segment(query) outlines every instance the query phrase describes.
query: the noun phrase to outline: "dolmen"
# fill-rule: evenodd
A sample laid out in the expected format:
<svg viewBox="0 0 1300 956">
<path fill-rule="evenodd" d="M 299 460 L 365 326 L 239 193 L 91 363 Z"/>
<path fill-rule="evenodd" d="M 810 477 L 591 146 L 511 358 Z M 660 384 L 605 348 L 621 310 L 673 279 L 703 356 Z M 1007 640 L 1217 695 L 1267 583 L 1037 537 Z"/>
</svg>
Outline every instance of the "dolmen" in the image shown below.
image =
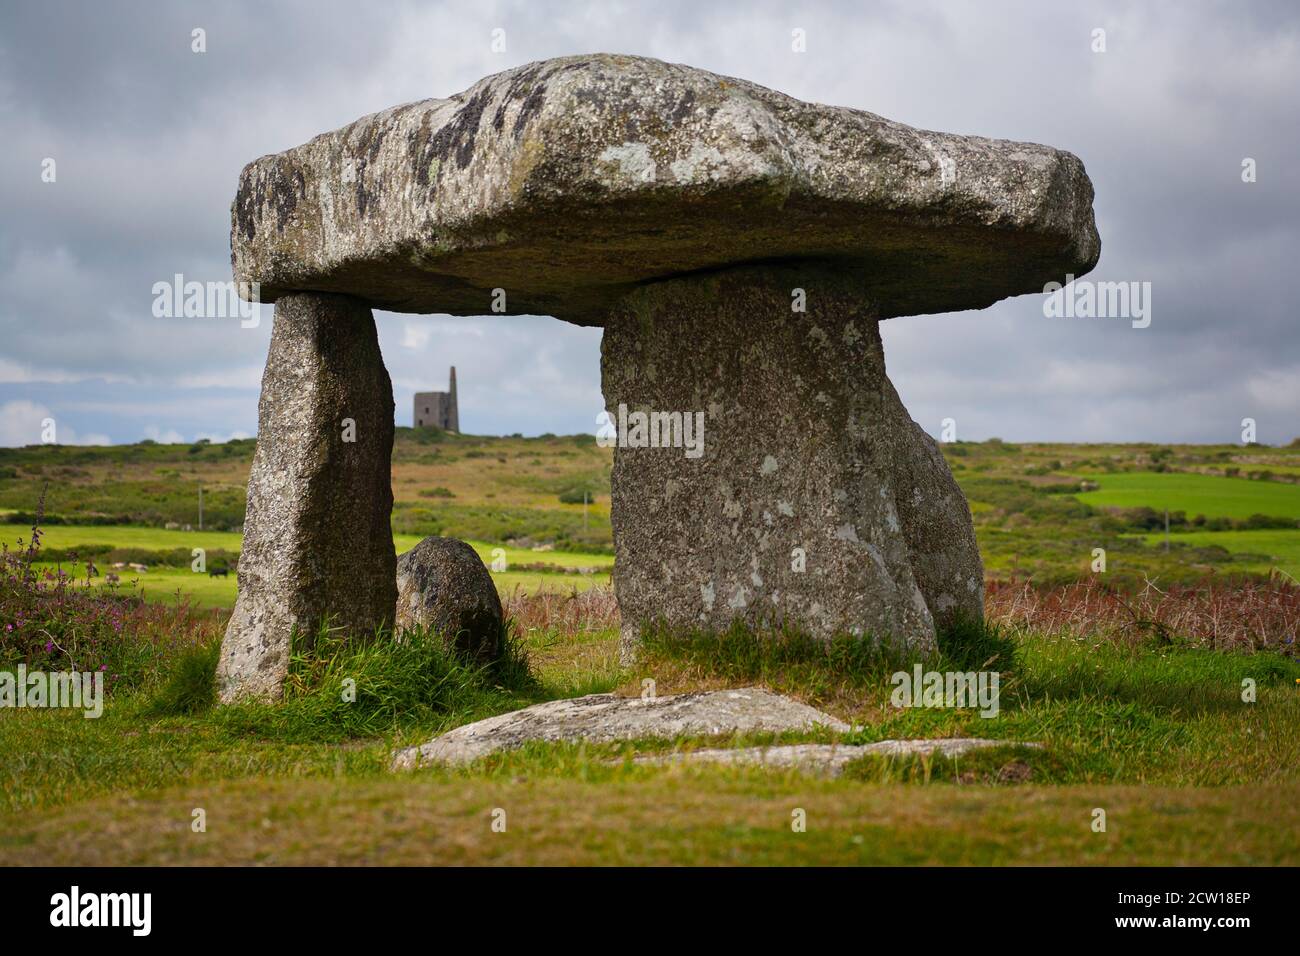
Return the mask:
<svg viewBox="0 0 1300 956">
<path fill-rule="evenodd" d="M 231 211 L 234 277 L 276 308 L 262 391 L 236 604 L 218 667 L 222 701 L 279 695 L 294 629 L 311 632 L 325 616 L 356 634 L 394 621 L 396 567 L 389 521 L 394 402 L 370 310 L 461 315 L 530 314 L 602 328 L 601 382 L 614 444 L 611 517 L 616 555 L 615 589 L 628 656 L 647 626 L 717 630 L 734 624 L 794 629 L 812 636 L 864 635 L 925 654 L 947 619 L 983 615 L 983 576 L 969 509 L 935 442 L 909 417 L 886 373 L 878 324 L 899 316 L 976 309 L 1089 272 L 1100 255 L 1090 180 L 1075 155 L 1046 146 L 917 130 L 863 111 L 806 103 L 746 81 L 640 57 L 590 54 L 538 62 L 485 78 L 460 95 L 393 107 L 245 167 Z"/>
</svg>

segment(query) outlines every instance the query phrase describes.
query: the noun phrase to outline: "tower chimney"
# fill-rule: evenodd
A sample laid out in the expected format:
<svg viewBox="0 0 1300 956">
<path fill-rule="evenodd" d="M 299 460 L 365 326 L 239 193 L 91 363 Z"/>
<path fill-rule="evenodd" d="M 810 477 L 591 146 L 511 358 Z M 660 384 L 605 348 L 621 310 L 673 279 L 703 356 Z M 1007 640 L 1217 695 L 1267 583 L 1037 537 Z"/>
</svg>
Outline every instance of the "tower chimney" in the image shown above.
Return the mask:
<svg viewBox="0 0 1300 956">
<path fill-rule="evenodd" d="M 448 399 L 449 407 L 448 417 L 450 430 L 459 434 L 459 423 L 456 378 L 455 366 L 450 366 L 449 389 L 449 395 Z"/>
</svg>

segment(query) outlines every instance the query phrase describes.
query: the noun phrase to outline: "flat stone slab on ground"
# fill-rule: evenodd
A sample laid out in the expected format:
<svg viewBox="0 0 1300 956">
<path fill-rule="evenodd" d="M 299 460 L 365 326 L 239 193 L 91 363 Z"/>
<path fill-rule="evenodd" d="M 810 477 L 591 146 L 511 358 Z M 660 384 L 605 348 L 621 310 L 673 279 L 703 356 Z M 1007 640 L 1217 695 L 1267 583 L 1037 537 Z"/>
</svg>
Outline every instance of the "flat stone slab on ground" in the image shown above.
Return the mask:
<svg viewBox="0 0 1300 956">
<path fill-rule="evenodd" d="M 517 748 L 531 741 L 564 742 L 583 740 L 598 743 L 649 737 L 707 736 L 733 732 L 778 732 L 792 730 L 810 730 L 818 724 L 841 733 L 850 729 L 846 723 L 806 705 L 763 689 L 751 688 L 640 698 L 601 694 L 542 703 L 459 727 L 421 746 L 407 748 L 394 754 L 392 769 L 409 769 L 433 763 L 465 764 L 492 753 Z"/>
<path fill-rule="evenodd" d="M 634 763 L 654 765 L 689 764 L 713 764 L 794 769 L 831 777 L 839 776 L 850 763 L 863 757 L 873 755 L 896 756 L 937 753 L 948 757 L 959 756 L 972 751 L 1009 746 L 1038 749 L 1042 746 L 1037 743 L 976 738 L 886 740 L 866 745 L 801 744 L 731 749 L 718 748 L 663 754 L 648 754 L 635 757 Z"/>
</svg>

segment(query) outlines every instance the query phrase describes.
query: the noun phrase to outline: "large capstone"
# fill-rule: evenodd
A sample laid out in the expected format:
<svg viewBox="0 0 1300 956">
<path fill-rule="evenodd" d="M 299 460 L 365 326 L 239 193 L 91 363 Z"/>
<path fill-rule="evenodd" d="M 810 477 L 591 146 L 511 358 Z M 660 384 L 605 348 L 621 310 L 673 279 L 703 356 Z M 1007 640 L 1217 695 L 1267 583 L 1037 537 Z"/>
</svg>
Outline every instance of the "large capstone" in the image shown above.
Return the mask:
<svg viewBox="0 0 1300 956">
<path fill-rule="evenodd" d="M 282 297 L 276 305 L 272 337 L 260 396 L 258 440 L 248 487 L 247 511 L 238 574 L 239 596 L 223 640 L 218 675 L 221 701 L 280 697 L 294 636 L 309 644 L 323 622 L 360 638 L 393 624 L 396 598 L 395 554 L 390 524 L 392 502 L 390 467 L 394 430 L 392 386 L 379 350 L 375 324 L 369 307 L 352 297 L 305 292 Z"/>
<path fill-rule="evenodd" d="M 959 615 L 982 618 L 983 574 L 968 507 L 934 442 L 909 418 L 886 374 L 876 312 L 858 279 L 835 270 L 768 265 L 656 283 L 629 296 L 606 320 L 602 349 L 602 384 L 616 439 L 611 512 L 616 554 L 615 589 L 623 621 L 625 652 L 631 652 L 643 627 L 720 630 L 738 620 L 759 630 L 785 628 L 823 639 L 854 634 L 924 653 L 936 648 L 936 624 Z"/>
<path fill-rule="evenodd" d="M 750 261 L 829 256 L 861 276 L 880 317 L 980 308 L 1091 269 L 1101 251 L 1092 211 L 1093 188 L 1077 156 L 1047 146 L 919 130 L 864 111 L 804 102 L 747 81 L 648 58 L 595 54 L 536 62 L 484 78 L 462 94 L 393 107 L 245 167 L 231 214 L 235 279 L 260 283 L 263 302 L 300 288 L 347 292 L 383 309 L 404 312 L 546 314 L 585 324 L 599 324 L 613 303 L 637 283 Z"/>
</svg>

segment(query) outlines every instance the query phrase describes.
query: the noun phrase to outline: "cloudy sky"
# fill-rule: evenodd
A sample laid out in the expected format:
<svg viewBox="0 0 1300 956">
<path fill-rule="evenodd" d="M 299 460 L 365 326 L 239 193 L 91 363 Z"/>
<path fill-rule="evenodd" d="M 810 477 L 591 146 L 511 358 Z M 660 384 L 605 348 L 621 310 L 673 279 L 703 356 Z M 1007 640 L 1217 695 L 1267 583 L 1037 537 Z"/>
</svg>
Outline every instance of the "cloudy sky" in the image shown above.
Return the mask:
<svg viewBox="0 0 1300 956">
<path fill-rule="evenodd" d="M 81 2 L 44 0 L 0 9 L 0 446 L 39 442 L 42 418 L 55 418 L 60 442 L 221 439 L 255 433 L 257 392 L 271 324 L 242 329 L 237 319 L 155 319 L 152 286 L 178 273 L 199 281 L 229 279 L 229 205 L 243 164 L 394 104 L 459 92 L 482 76 L 537 59 L 595 51 L 647 55 L 752 80 L 806 100 L 865 109 L 917 127 L 1047 143 L 1080 155 L 1095 185 L 1103 254 L 1091 280 L 1151 283 L 1151 325 L 1138 330 L 1126 319 L 1047 318 L 1039 295 L 1009 300 L 983 311 L 890 320 L 883 327 L 889 371 L 913 417 L 935 435 L 948 417 L 964 439 L 1239 441 L 1243 417 L 1257 420 L 1259 441 L 1280 444 L 1300 434 L 1300 337 L 1290 283 L 1300 265 L 1300 6 L 1293 3 L 941 2 L 745 3 L 495 3 Z M 485 434 L 595 431 L 599 408 L 599 332 L 547 318 L 378 315 L 381 342 L 395 386 L 398 424 L 410 424 L 412 391 L 445 387 L 447 365 L 458 367 L 462 428 Z M 206 53 L 191 51 L 193 29 L 206 31 Z M 806 53 L 791 50 L 794 29 L 806 32 Z M 506 52 L 490 48 L 495 28 L 505 29 Z M 1255 160 L 1256 182 L 1241 181 L 1246 158 Z M 1105 52 L 1094 52 L 1097 29 L 1105 30 Z"/>
</svg>

